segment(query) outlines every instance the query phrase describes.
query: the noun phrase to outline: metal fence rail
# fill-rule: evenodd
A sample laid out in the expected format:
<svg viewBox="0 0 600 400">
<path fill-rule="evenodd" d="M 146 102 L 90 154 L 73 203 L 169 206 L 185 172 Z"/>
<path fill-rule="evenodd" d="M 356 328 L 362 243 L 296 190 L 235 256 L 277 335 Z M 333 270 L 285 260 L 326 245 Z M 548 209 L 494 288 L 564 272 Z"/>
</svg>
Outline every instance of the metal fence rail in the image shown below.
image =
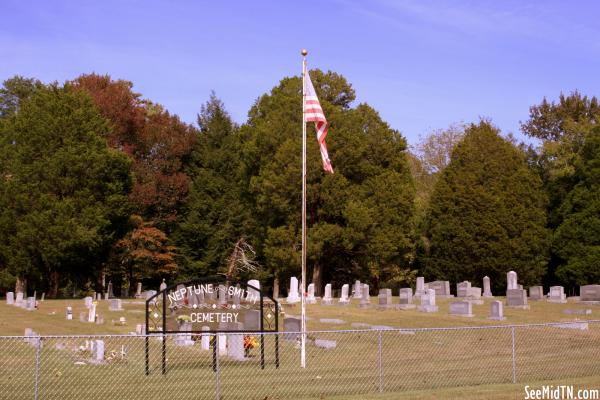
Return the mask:
<svg viewBox="0 0 600 400">
<path fill-rule="evenodd" d="M 297 332 L 263 334 L 263 348 L 253 348 L 240 360 L 233 359 L 228 348 L 222 344 L 243 340 L 244 334 L 194 335 L 169 335 L 165 337 L 166 349 L 163 369 L 162 336 L 126 335 L 92 336 L 0 336 L 0 399 L 74 399 L 103 398 L 140 399 L 181 397 L 216 399 L 315 399 L 337 395 L 353 395 L 421 389 L 501 383 L 516 383 L 600 375 L 600 320 L 569 323 L 456 328 L 331 331 L 308 331 L 307 368 L 300 368 L 300 353 Z M 146 372 L 146 337 L 149 343 L 148 368 Z M 260 361 L 261 350 L 265 356 L 264 370 Z M 275 353 L 275 340 L 279 340 L 279 354 Z M 259 334 L 252 333 L 260 342 Z"/>
</svg>

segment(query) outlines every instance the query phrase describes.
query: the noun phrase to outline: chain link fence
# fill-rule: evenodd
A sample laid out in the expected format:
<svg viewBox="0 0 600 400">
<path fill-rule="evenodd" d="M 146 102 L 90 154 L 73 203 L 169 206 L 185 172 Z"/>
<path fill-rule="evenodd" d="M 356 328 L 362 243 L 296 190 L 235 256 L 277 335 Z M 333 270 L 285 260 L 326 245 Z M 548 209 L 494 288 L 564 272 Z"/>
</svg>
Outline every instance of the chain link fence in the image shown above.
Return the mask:
<svg viewBox="0 0 600 400">
<path fill-rule="evenodd" d="M 182 397 L 209 399 L 317 399 L 338 395 L 361 395 L 447 387 L 502 383 L 520 383 L 600 375 L 600 320 L 567 323 L 481 327 L 334 331 L 307 331 L 308 342 L 306 368 L 300 368 L 300 333 L 240 334 L 147 336 L 139 335 L 83 336 L 0 336 L 0 399 L 74 399 L 105 398 L 140 399 Z M 255 342 L 255 348 L 244 350 L 244 342 Z"/>
</svg>

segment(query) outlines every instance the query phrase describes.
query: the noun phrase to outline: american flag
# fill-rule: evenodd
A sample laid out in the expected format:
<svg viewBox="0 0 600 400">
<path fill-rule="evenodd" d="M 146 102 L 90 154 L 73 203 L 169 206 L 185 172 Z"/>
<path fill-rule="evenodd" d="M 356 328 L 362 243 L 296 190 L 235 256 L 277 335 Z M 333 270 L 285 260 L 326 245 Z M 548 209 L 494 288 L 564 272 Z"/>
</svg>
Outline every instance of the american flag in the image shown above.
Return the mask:
<svg viewBox="0 0 600 400">
<path fill-rule="evenodd" d="M 304 100 L 304 105 L 305 121 L 310 122 L 315 122 L 315 126 L 321 154 L 323 162 L 323 167 L 326 172 L 333 173 L 333 169 L 329 158 L 325 140 L 328 132 L 328 125 L 316 93 L 306 66 L 304 72 L 305 77 Z"/>
</svg>

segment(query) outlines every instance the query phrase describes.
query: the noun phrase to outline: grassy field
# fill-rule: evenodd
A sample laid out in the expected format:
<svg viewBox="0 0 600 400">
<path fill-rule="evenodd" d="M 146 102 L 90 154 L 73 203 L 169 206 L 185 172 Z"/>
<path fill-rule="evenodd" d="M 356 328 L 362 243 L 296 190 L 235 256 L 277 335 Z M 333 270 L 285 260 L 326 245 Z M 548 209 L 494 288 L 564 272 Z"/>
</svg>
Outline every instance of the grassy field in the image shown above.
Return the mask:
<svg viewBox="0 0 600 400">
<path fill-rule="evenodd" d="M 280 339 L 280 368 L 275 370 L 275 336 L 265 337 L 266 368 L 260 370 L 259 349 L 253 349 L 249 360 L 241 362 L 220 356 L 219 389 L 222 399 L 439 399 L 443 398 L 488 399 L 524 398 L 523 385 L 560 384 L 600 388 L 600 324 L 591 323 L 588 330 L 562 329 L 548 326 L 511 329 L 507 327 L 485 329 L 433 330 L 406 332 L 391 331 L 323 332 L 310 334 L 310 339 L 328 339 L 337 341 L 336 349 L 326 350 L 310 345 L 307 350 L 307 369 L 299 369 L 299 352 L 296 342 Z M 201 350 L 199 344 L 189 347 L 176 346 L 171 338 L 167 342 L 167 374 L 161 375 L 161 342 L 155 338 L 149 339 L 150 375 L 145 376 L 145 338 L 136 336 L 100 337 L 105 343 L 108 360 L 98 364 L 91 363 L 89 351 L 82 349 L 87 338 L 62 337 L 45 339 L 40 351 L 38 389 L 42 399 L 118 398 L 127 399 L 168 398 L 172 397 L 215 398 L 216 376 L 212 369 L 212 352 Z M 0 335 L 21 335 L 28 326 L 43 335 L 127 334 L 144 321 L 143 304 L 124 301 L 122 312 L 109 312 L 107 302 L 99 302 L 98 312 L 106 320 L 103 325 L 79 322 L 79 313 L 86 310 L 82 300 L 49 300 L 41 303 L 39 311 L 30 311 L 0 304 Z M 309 330 L 351 329 L 351 323 L 356 322 L 404 328 L 459 327 L 498 325 L 498 321 L 486 320 L 490 302 L 474 308 L 474 318 L 448 316 L 448 300 L 438 300 L 440 312 L 431 314 L 408 311 L 359 309 L 356 304 L 344 307 L 312 305 L 308 308 Z M 35 376 L 35 347 L 19 339 L 0 339 L 0 398 L 20 399 L 32 398 Z M 565 308 L 593 308 L 591 319 L 600 308 L 575 304 L 557 304 L 531 301 L 531 310 L 505 309 L 506 320 L 500 324 L 517 324 L 574 321 L 574 316 L 562 313 Z M 319 318 L 341 318 L 346 323 L 333 325 L 320 323 Z M 68 304 L 73 307 L 74 321 L 65 321 L 65 309 Z M 299 315 L 299 306 L 284 306 L 286 314 Z M 515 336 L 515 377 L 518 384 L 513 384 L 513 332 Z M 127 319 L 127 326 L 113 325 L 122 315 Z M 127 356 L 119 357 L 122 350 Z"/>
<path fill-rule="evenodd" d="M 309 330 L 334 330 L 353 329 L 351 323 L 365 323 L 373 325 L 384 325 L 399 328 L 418 328 L 523 324 L 571 321 L 578 319 L 589 319 L 600 318 L 600 306 L 586 306 L 571 302 L 564 304 L 549 303 L 545 301 L 531 301 L 529 310 L 504 308 L 506 321 L 492 321 L 487 319 L 489 312 L 489 299 L 482 305 L 473 305 L 473 318 L 467 318 L 448 315 L 448 303 L 454 300 L 438 299 L 439 313 L 422 313 L 415 310 L 387 310 L 381 311 L 376 309 L 377 298 L 373 297 L 371 301 L 373 306 L 368 309 L 359 309 L 356 302 L 348 306 L 331 306 L 307 305 L 308 325 Z M 78 334 L 126 334 L 135 330 L 135 325 L 145 321 L 144 306 L 141 301 L 123 300 L 123 311 L 108 311 L 108 301 L 99 301 L 96 312 L 104 318 L 105 323 L 101 325 L 79 322 L 79 312 L 87 312 L 82 299 L 73 300 L 47 300 L 41 303 L 38 311 L 30 311 L 6 305 L 4 300 L 0 304 L 0 335 L 22 335 L 27 327 L 43 335 Z M 591 315 L 584 316 L 568 315 L 562 312 L 566 309 L 585 309 L 593 309 Z M 291 305 L 282 304 L 284 312 L 289 315 L 300 315 L 300 305 Z M 333 318 L 346 321 L 342 324 L 323 324 L 318 321 L 322 318 Z M 67 305 L 73 307 L 73 320 L 68 322 L 65 318 Z M 125 317 L 128 325 L 122 326 L 114 325 L 111 321 L 118 321 L 120 317 Z M 398 298 L 394 298 L 394 303 L 398 302 Z M 499 297 L 494 300 L 505 300 Z"/>
</svg>

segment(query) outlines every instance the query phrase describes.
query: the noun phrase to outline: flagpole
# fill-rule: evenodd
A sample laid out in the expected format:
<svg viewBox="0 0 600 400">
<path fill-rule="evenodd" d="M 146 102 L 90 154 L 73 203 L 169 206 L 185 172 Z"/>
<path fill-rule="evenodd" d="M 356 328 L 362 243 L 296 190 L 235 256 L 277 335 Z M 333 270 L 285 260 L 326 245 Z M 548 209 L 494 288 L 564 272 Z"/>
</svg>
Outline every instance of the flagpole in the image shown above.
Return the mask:
<svg viewBox="0 0 600 400">
<path fill-rule="evenodd" d="M 302 101 L 303 105 L 302 122 L 302 233 L 301 278 L 301 368 L 306 368 L 306 309 L 305 305 L 306 281 L 307 230 L 306 221 L 306 203 L 307 199 L 306 176 L 306 156 L 307 150 L 306 127 L 306 103 L 305 99 L 306 93 L 305 78 L 306 70 L 306 60 L 307 50 L 303 49 L 301 53 L 303 57 L 302 82 Z"/>
</svg>

